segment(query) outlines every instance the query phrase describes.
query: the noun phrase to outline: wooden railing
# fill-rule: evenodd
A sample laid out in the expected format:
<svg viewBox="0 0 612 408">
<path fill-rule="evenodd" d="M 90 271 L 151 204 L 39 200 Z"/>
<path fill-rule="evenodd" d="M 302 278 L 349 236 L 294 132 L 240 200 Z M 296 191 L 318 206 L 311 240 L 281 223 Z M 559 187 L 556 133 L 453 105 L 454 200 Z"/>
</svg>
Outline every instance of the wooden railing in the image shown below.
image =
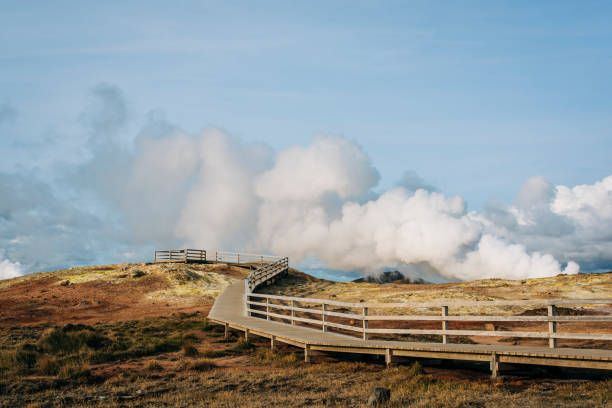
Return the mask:
<svg viewBox="0 0 612 408">
<path fill-rule="evenodd" d="M 246 296 L 247 314 L 292 325 L 296 324 L 319 327 L 323 331 L 338 331 L 367 340 L 376 335 L 439 335 L 443 344 L 449 343 L 449 336 L 489 336 L 526 339 L 548 339 L 549 347 L 556 348 L 558 339 L 571 340 L 591 340 L 612 341 L 612 316 L 601 310 L 594 312 L 593 307 L 612 304 L 612 299 L 601 299 L 579 300 L 567 299 L 522 301 L 480 301 L 381 303 L 355 303 L 318 299 L 271 295 L 256 293 L 250 293 Z M 495 309 L 508 307 L 525 308 L 536 306 L 545 306 L 546 315 L 489 315 L 485 314 L 451 315 L 449 309 L 459 308 L 476 310 L 486 308 Z M 523 330 L 495 330 L 449 329 L 449 322 L 459 322 L 473 324 L 482 324 L 488 322 L 502 322 L 519 326 L 530 322 L 548 324 L 547 330 L 537 331 L 523 327 Z M 588 322 L 601 322 L 607 333 L 593 333 L 583 326 L 582 331 L 558 332 L 557 323 L 585 323 Z M 558 307 L 568 305 L 590 306 L 589 309 L 571 309 L 578 313 L 583 310 L 591 314 L 558 316 Z M 400 328 L 408 322 L 440 322 L 440 329 L 430 329 Z M 406 309 L 438 309 L 440 314 L 385 314 L 385 312 Z M 378 323 L 372 328 L 370 323 Z"/>
<path fill-rule="evenodd" d="M 260 285 L 265 282 L 272 279 L 278 275 L 288 270 L 288 258 L 286 257 L 280 259 L 276 261 L 265 265 L 257 269 L 249 274 L 249 275 L 245 280 L 246 292 L 249 293 L 256 289 Z"/>
<path fill-rule="evenodd" d="M 257 264 L 274 263 L 284 258 L 270 255 L 222 251 L 215 251 L 215 259 L 207 259 L 207 253 L 205 250 L 189 249 L 175 249 L 173 250 L 155 250 L 154 262 L 204 262 L 208 261 L 221 263 L 220 262 L 236 264 Z"/>
<path fill-rule="evenodd" d="M 206 262 L 206 250 L 188 249 L 177 249 L 175 250 L 155 250 L 155 255 L 154 262 Z"/>
<path fill-rule="evenodd" d="M 275 262 L 283 258 L 270 255 L 260 254 L 244 253 L 224 251 L 216 251 L 215 256 L 215 262 L 222 262 L 239 264 L 244 263 L 270 263 Z"/>
</svg>

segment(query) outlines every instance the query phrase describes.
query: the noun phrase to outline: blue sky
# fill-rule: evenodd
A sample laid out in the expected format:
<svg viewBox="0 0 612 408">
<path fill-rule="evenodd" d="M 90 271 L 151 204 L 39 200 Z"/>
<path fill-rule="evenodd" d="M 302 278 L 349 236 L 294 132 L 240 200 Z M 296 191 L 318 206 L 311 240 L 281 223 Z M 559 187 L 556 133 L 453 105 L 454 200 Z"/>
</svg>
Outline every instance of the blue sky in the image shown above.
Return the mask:
<svg viewBox="0 0 612 408">
<path fill-rule="evenodd" d="M 61 2 L 22 2 L 3 2 L 0 17 L 0 99 L 13 105 L 20 114 L 8 137 L 34 141 L 47 132 L 70 126 L 78 114 L 90 87 L 101 81 L 118 85 L 124 92 L 130 105 L 133 126 L 139 126 L 147 112 L 160 109 L 171 120 L 192 131 L 212 123 L 248 140 L 263 140 L 278 148 L 307 141 L 316 132 L 343 134 L 365 146 L 381 173 L 383 185 L 392 185 L 404 170 L 412 169 L 450 194 L 462 194 L 475 209 L 489 198 L 511 199 L 526 178 L 540 174 L 559 184 L 590 183 L 606 175 L 610 168 L 612 112 L 612 43 L 611 6 L 609 2 L 301 2 L 216 3 L 204 2 Z"/>
<path fill-rule="evenodd" d="M 462 195 L 471 210 L 481 210 L 491 200 L 511 203 L 526 178 L 542 176 L 555 185 L 591 184 L 610 175 L 612 146 L 612 3 L 605 1 L 456 1 L 188 2 L 0 1 L 0 172 L 32 171 L 48 181 L 56 178 L 63 167 L 85 160 L 88 154 L 83 148 L 89 135 L 83 124 L 83 113 L 91 103 L 91 88 L 103 82 L 119 89 L 126 102 L 127 119 L 115 137 L 128 147 L 150 117 L 160 117 L 191 133 L 212 124 L 247 142 L 264 142 L 277 150 L 308 143 L 316 133 L 342 135 L 362 145 L 381 175 L 378 192 L 394 186 L 405 171 L 413 171 L 446 195 Z"/>
</svg>

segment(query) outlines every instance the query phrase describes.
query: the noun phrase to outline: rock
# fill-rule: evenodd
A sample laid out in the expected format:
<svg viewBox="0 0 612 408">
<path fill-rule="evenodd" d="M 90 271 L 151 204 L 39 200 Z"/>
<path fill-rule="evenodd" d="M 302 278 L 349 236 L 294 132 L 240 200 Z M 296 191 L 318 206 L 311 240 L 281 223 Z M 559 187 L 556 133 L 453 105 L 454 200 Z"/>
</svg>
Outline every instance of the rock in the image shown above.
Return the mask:
<svg viewBox="0 0 612 408">
<path fill-rule="evenodd" d="M 132 277 L 134 278 L 138 278 L 146 275 L 146 273 L 142 271 L 138 270 L 137 270 L 133 272 Z"/>
<path fill-rule="evenodd" d="M 385 404 L 389 401 L 390 397 L 390 390 L 386 388 L 377 387 L 372 390 L 367 403 L 368 406 L 381 406 Z"/>
<path fill-rule="evenodd" d="M 70 281 L 68 280 L 61 282 L 61 286 L 68 286 L 70 285 Z"/>
</svg>

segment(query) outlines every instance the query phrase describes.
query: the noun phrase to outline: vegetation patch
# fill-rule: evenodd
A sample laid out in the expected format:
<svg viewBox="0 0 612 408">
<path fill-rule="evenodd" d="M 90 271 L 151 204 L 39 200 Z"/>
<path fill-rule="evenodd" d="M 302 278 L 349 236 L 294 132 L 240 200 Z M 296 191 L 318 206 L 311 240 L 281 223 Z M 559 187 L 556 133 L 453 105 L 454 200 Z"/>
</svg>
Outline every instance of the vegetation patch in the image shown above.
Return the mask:
<svg viewBox="0 0 612 408">
<path fill-rule="evenodd" d="M 166 318 L 157 318 L 111 323 L 102 323 L 93 325 L 71 324 L 59 327 L 19 329 L 0 340 L 8 340 L 0 351 L 0 378 L 9 378 L 18 375 L 31 375 L 54 376 L 64 379 L 87 379 L 91 373 L 89 366 L 94 364 L 120 362 L 135 358 L 185 350 L 186 355 L 195 357 L 200 355 L 193 343 L 200 341 L 195 332 L 212 329 L 208 322 L 197 314 L 192 315 L 180 314 Z"/>
</svg>

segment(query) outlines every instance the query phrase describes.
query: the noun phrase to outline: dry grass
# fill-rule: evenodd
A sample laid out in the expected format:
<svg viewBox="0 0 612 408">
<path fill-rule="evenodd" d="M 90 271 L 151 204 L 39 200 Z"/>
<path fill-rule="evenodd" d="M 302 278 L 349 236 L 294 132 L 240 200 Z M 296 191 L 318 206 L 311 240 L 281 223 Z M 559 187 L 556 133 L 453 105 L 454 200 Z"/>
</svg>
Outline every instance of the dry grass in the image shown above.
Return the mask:
<svg viewBox="0 0 612 408">
<path fill-rule="evenodd" d="M 176 406 L 192 407 L 363 407 L 372 388 L 382 386 L 391 389 L 390 407 L 504 407 L 508 405 L 536 407 L 561 406 L 565 407 L 606 406 L 612 401 L 612 381 L 598 378 L 591 381 L 568 379 L 545 379 L 513 374 L 501 383 L 491 382 L 484 366 L 482 371 L 447 370 L 399 359 L 399 365 L 388 369 L 379 361 L 347 361 L 350 356 L 315 354 L 312 363 L 304 363 L 301 350 L 282 344 L 274 351 L 269 350 L 269 340 L 253 337 L 249 343 L 236 333 L 227 341 L 215 336 L 223 330 L 221 326 L 208 326 L 196 317 L 179 316 L 169 319 L 157 319 L 140 322 L 116 323 L 115 335 L 129 336 L 146 331 L 159 337 L 200 338 L 199 358 L 184 357 L 182 350 L 157 352 L 154 357 L 136 356 L 94 365 L 79 357 L 88 355 L 86 341 L 55 342 L 58 355 L 39 353 L 34 364 L 24 352 L 53 338 L 58 334 L 42 328 L 28 330 L 21 328 L 9 331 L 3 335 L 4 345 L 12 346 L 0 354 L 12 364 L 21 360 L 21 371 L 14 371 L 0 377 L 0 408 L 20 406 L 125 407 Z M 100 332 L 99 327 L 72 329 L 67 333 Z M 196 323 L 207 330 L 194 328 Z"/>
<path fill-rule="evenodd" d="M 263 287 L 260 292 L 287 296 L 310 297 L 350 302 L 359 302 L 363 301 L 385 303 L 420 302 L 452 300 L 480 301 L 485 300 L 514 300 L 559 298 L 576 299 L 612 299 L 612 273 L 595 274 L 561 275 L 555 277 L 519 280 L 490 279 L 446 284 L 411 284 L 391 283 L 385 284 L 345 282 L 333 282 L 314 278 L 292 270 L 289 276 L 272 285 Z M 509 314 L 525 312 L 523 307 L 497 309 L 494 313 Z M 400 311 L 386 310 L 386 312 L 423 312 L 422 308 L 413 310 L 407 308 Z M 460 308 L 453 308 L 454 314 L 466 311 Z M 440 313 L 436 308 L 435 313 Z"/>
<path fill-rule="evenodd" d="M 301 350 L 280 343 L 275 351 L 269 350 L 269 340 L 251 336 L 249 342 L 235 333 L 228 339 L 223 338 L 223 327 L 210 325 L 201 315 L 177 314 L 173 316 L 82 325 L 0 327 L 0 407 L 175 407 L 364 407 L 371 389 L 378 386 L 391 388 L 391 400 L 387 407 L 543 407 L 612 407 L 612 380 L 602 374 L 591 378 L 565 377 L 563 373 L 541 369 L 508 374 L 500 382 L 492 382 L 486 367 L 475 364 L 457 370 L 398 358 L 399 365 L 386 369 L 381 361 L 359 356 L 314 354 L 312 364 L 304 363 Z M 425 300 L 439 297 L 460 299 L 521 298 L 529 296 L 568 297 L 610 297 L 610 274 L 597 277 L 579 276 L 520 282 L 494 280 L 443 285 L 410 285 L 355 283 L 340 284 L 295 274 L 287 281 L 283 280 L 265 290 L 274 291 L 283 285 L 283 293 L 355 301 L 363 299 L 380 301 Z M 204 276 L 217 273 L 213 267 L 209 270 L 180 266 L 149 265 L 132 264 L 67 270 L 60 273 L 62 280 L 96 278 L 123 281 L 149 278 L 158 273 L 184 292 L 155 293 L 156 299 L 169 299 L 175 296 L 209 296 L 193 290 L 193 285 L 211 288 L 218 284 Z M 135 270 L 142 270 L 146 276 L 134 277 Z M 43 279 L 37 276 L 23 279 Z"/>
<path fill-rule="evenodd" d="M 386 369 L 361 363 L 321 363 L 254 372 L 242 369 L 220 369 L 207 360 L 197 360 L 184 371 L 175 377 L 155 378 L 143 376 L 126 375 L 103 384 L 78 386 L 65 391 L 61 394 L 65 401 L 61 406 L 87 407 L 91 406 L 120 407 L 178 406 L 186 407 L 363 407 L 372 388 L 379 386 L 391 389 L 391 399 L 387 407 L 449 407 L 454 408 L 477 407 L 505 407 L 509 406 L 545 408 L 550 407 L 607 407 L 612 397 L 612 381 L 579 381 L 541 382 L 518 388 L 510 384 L 481 381 L 441 381 L 428 374 L 424 374 L 418 366 L 408 365 Z M 58 395 L 55 389 L 35 393 L 28 397 L 28 403 L 42 403 Z M 0 405 L 7 408 L 13 399 L 4 399 Z"/>
</svg>

